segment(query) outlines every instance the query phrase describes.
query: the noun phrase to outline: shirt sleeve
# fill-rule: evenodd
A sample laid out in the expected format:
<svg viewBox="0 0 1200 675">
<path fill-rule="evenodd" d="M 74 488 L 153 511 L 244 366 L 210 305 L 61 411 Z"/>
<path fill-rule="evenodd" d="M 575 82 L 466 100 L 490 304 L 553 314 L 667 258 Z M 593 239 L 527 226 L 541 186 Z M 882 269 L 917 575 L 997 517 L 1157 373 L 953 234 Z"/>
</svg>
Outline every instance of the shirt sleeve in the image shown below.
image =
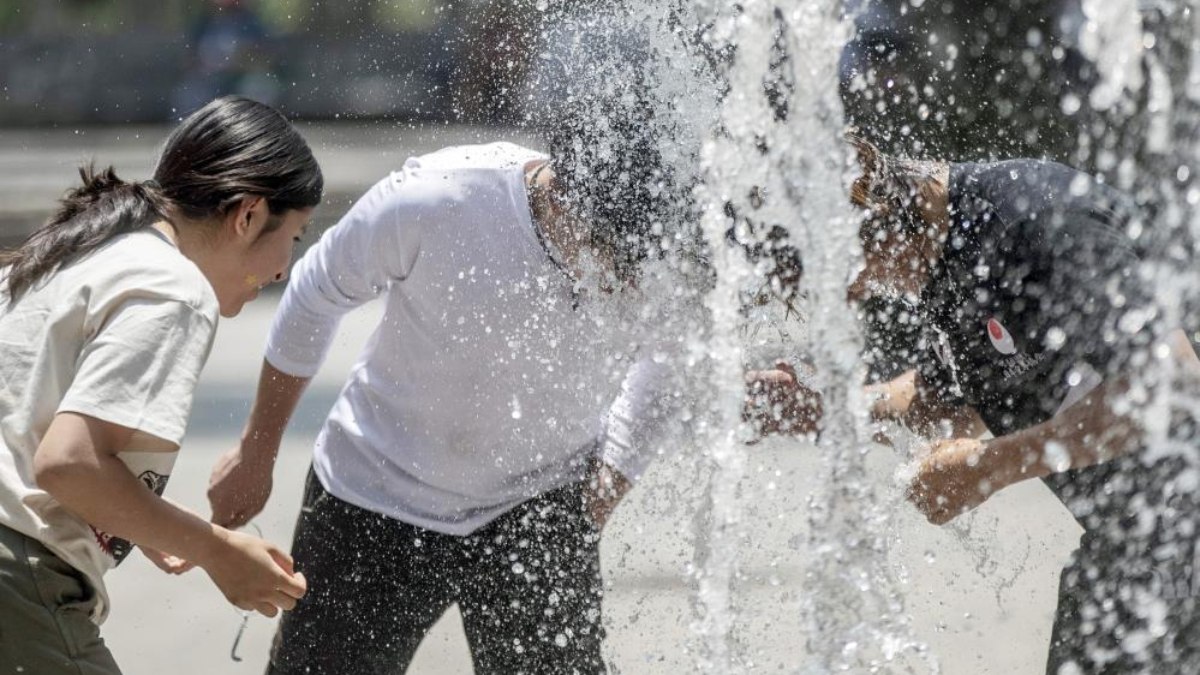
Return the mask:
<svg viewBox="0 0 1200 675">
<path fill-rule="evenodd" d="M 76 412 L 155 436 L 177 445 L 182 442 L 191 408 L 196 383 L 210 352 L 215 332 L 213 320 L 191 305 L 181 301 L 139 298 L 125 301 L 111 312 L 95 335 L 85 343 L 77 360 L 75 376 L 58 408 L 58 412 Z"/>
<path fill-rule="evenodd" d="M 629 480 L 636 483 L 654 458 L 661 453 L 671 421 L 682 407 L 682 400 L 675 390 L 672 372 L 667 363 L 660 363 L 648 357 L 636 363 L 627 375 L 620 393 L 605 418 L 605 430 L 601 451 L 601 460 L 618 471 Z"/>
<path fill-rule="evenodd" d="M 398 188 L 401 182 L 401 174 L 393 174 L 369 190 L 334 227 L 327 231 L 294 267 L 269 334 L 265 357 L 273 366 L 290 375 L 301 377 L 313 377 L 325 359 L 342 315 L 379 296 L 394 282 L 407 276 L 417 256 L 419 246 L 412 228 L 402 228 L 399 219 Z"/>
</svg>

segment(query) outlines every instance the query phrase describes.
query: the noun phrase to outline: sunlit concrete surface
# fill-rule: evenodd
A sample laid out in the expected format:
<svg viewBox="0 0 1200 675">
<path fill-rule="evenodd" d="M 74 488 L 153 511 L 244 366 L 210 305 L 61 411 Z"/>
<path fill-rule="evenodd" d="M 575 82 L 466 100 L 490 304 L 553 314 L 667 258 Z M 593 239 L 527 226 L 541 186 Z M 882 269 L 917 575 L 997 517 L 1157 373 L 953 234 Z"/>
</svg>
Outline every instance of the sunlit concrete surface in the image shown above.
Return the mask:
<svg viewBox="0 0 1200 675">
<path fill-rule="evenodd" d="M 1068 515 L 1041 484 L 1027 484 L 1007 491 L 958 524 L 940 530 L 928 525 L 898 497 L 892 478 L 897 462 L 890 449 L 880 448 L 871 456 L 870 473 L 882 498 L 891 500 L 896 530 L 890 564 L 897 579 L 904 579 L 904 595 L 914 634 L 945 673 L 966 675 L 1042 673 L 1059 567 L 1078 534 Z M 606 606 L 610 663 L 622 673 L 680 673 L 693 671 L 695 592 L 687 571 L 695 563 L 694 533 L 699 494 L 690 465 L 697 450 L 683 450 L 674 460 L 661 461 L 620 510 L 606 533 L 603 558 L 609 589 Z M 802 596 L 811 591 L 804 583 L 805 502 L 820 467 L 816 449 L 806 443 L 779 440 L 748 447 L 748 473 L 741 490 L 745 532 L 738 554 L 743 579 L 736 584 L 736 648 L 762 672 L 804 672 Z M 103 631 L 127 675 L 262 673 L 274 627 L 273 620 L 252 617 L 240 647 L 241 663 L 230 660 L 230 649 L 241 618 L 199 569 L 179 578 L 165 576 L 135 554 L 109 577 L 115 608 Z M 251 397 L 276 297 L 268 295 L 234 320 L 224 320 L 198 393 L 193 423 L 166 495 L 206 515 L 204 490 L 213 460 L 235 441 Z M 272 501 L 257 522 L 269 539 L 288 544 L 315 433 L 345 374 L 378 318 L 378 307 L 367 307 L 347 317 L 330 359 L 315 381 L 281 452 Z M 470 673 L 470 660 L 456 613 L 451 611 L 425 640 L 411 673 Z M 914 653 L 902 661 L 921 673 L 930 670 Z"/>
</svg>

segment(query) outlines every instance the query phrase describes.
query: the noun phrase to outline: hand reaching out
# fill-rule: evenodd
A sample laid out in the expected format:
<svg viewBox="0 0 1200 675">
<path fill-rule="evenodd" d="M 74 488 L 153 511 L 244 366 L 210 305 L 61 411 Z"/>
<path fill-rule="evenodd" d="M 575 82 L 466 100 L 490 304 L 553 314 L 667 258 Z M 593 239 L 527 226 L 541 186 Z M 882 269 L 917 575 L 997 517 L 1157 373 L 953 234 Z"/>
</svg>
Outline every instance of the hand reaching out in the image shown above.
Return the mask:
<svg viewBox="0 0 1200 675">
<path fill-rule="evenodd" d="M 632 488 L 632 483 L 616 469 L 606 464 L 601 460 L 595 460 L 586 481 L 585 492 L 585 506 L 597 529 L 601 530 L 627 492 Z"/>
<path fill-rule="evenodd" d="M 978 506 L 1003 485 L 998 480 L 986 442 L 971 437 L 937 441 L 931 444 L 930 451 L 921 461 L 918 472 L 909 485 L 907 497 L 933 524 L 941 525 Z"/>
<path fill-rule="evenodd" d="M 280 610 L 288 611 L 294 608 L 297 600 L 303 597 L 307 590 L 307 582 L 302 574 L 294 570 L 292 558 L 280 548 L 257 537 L 235 531 L 219 530 L 221 543 L 208 558 L 200 563 L 230 603 L 243 610 L 256 611 L 268 617 L 275 617 Z"/>
<path fill-rule="evenodd" d="M 823 411 L 822 395 L 800 383 L 795 370 L 790 364 L 780 362 L 773 369 L 748 371 L 745 376 L 747 392 L 743 418 L 754 424 L 761 435 L 778 434 L 802 435 L 818 433 Z"/>
<path fill-rule="evenodd" d="M 224 527 L 235 528 L 243 526 L 263 510 L 272 489 L 272 475 L 275 454 L 274 450 L 266 451 L 248 452 L 244 442 L 220 456 L 213 469 L 208 490 L 208 497 L 212 510 L 212 522 Z"/>
</svg>

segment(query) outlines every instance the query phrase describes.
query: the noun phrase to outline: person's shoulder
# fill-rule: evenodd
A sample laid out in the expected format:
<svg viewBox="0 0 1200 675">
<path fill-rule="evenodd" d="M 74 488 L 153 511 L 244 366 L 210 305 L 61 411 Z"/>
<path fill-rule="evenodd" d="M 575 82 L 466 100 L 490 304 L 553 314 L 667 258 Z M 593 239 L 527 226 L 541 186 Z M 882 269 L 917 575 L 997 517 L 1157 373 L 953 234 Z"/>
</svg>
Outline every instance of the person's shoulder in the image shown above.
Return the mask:
<svg viewBox="0 0 1200 675">
<path fill-rule="evenodd" d="M 527 162 L 546 157 L 538 151 L 507 141 L 492 142 L 494 143 L 450 146 L 428 154 L 411 158 L 406 162 L 405 169 L 410 172 L 422 171 L 435 171 L 486 170 L 490 169 L 503 170 L 524 166 Z"/>
<path fill-rule="evenodd" d="M 525 165 L 546 156 L 536 151 L 510 142 L 498 142 L 489 144 L 451 146 L 426 155 L 410 158 L 402 169 L 381 181 L 365 198 L 362 208 L 376 209 L 380 212 L 399 211 L 413 219 L 425 215 L 437 218 L 444 216 L 448 210 L 462 209 L 466 204 L 479 204 L 510 195 L 516 186 L 521 185 Z"/>
<path fill-rule="evenodd" d="M 1064 181 L 1081 180 L 1090 180 L 1090 176 L 1059 163 L 1047 160 L 1028 158 L 1017 158 L 988 162 L 964 162 L 950 164 L 950 178 L 952 189 L 968 190 L 981 194 L 993 194 L 1006 195 L 1031 189 L 1056 190 Z"/>
<path fill-rule="evenodd" d="M 119 236 L 78 264 L 73 271 L 79 284 L 88 286 L 100 299 L 138 298 L 181 303 L 192 308 L 215 324 L 219 315 L 219 305 L 214 289 L 199 268 L 172 244 L 147 228 Z"/>
<path fill-rule="evenodd" d="M 950 190 L 952 203 L 965 207 L 969 203 L 986 204 L 991 215 L 1014 225 L 1024 222 L 1061 221 L 1064 215 L 1099 202 L 1119 200 L 1121 195 L 1086 173 L 1053 161 L 1037 159 L 1020 158 L 992 162 L 955 164 L 951 166 Z"/>
</svg>

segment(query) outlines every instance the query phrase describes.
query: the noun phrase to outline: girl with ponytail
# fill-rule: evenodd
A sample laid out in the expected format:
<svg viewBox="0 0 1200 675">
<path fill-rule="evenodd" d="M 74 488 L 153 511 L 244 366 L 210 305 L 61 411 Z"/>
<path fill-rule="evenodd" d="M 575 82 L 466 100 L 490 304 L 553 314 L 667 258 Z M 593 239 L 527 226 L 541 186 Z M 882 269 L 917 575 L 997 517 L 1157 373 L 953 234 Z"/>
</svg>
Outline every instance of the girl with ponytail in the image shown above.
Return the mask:
<svg viewBox="0 0 1200 675">
<path fill-rule="evenodd" d="M 81 168 L 82 185 L 66 193 L 58 212 L 18 248 L 0 253 L 0 636 L 0 663 L 6 671 L 38 673 L 120 673 L 98 632 L 110 606 L 101 576 L 137 546 L 164 571 L 179 573 L 194 565 L 202 567 L 232 604 L 271 616 L 293 607 L 307 587 L 286 553 L 266 541 L 219 527 L 160 498 L 183 437 L 196 382 L 211 347 L 218 316 L 233 317 L 267 284 L 285 279 L 293 248 L 323 192 L 322 174 L 305 141 L 279 112 L 250 100 L 232 97 L 216 100 L 185 119 L 167 140 L 152 180 L 130 184 L 110 169 Z"/>
</svg>

